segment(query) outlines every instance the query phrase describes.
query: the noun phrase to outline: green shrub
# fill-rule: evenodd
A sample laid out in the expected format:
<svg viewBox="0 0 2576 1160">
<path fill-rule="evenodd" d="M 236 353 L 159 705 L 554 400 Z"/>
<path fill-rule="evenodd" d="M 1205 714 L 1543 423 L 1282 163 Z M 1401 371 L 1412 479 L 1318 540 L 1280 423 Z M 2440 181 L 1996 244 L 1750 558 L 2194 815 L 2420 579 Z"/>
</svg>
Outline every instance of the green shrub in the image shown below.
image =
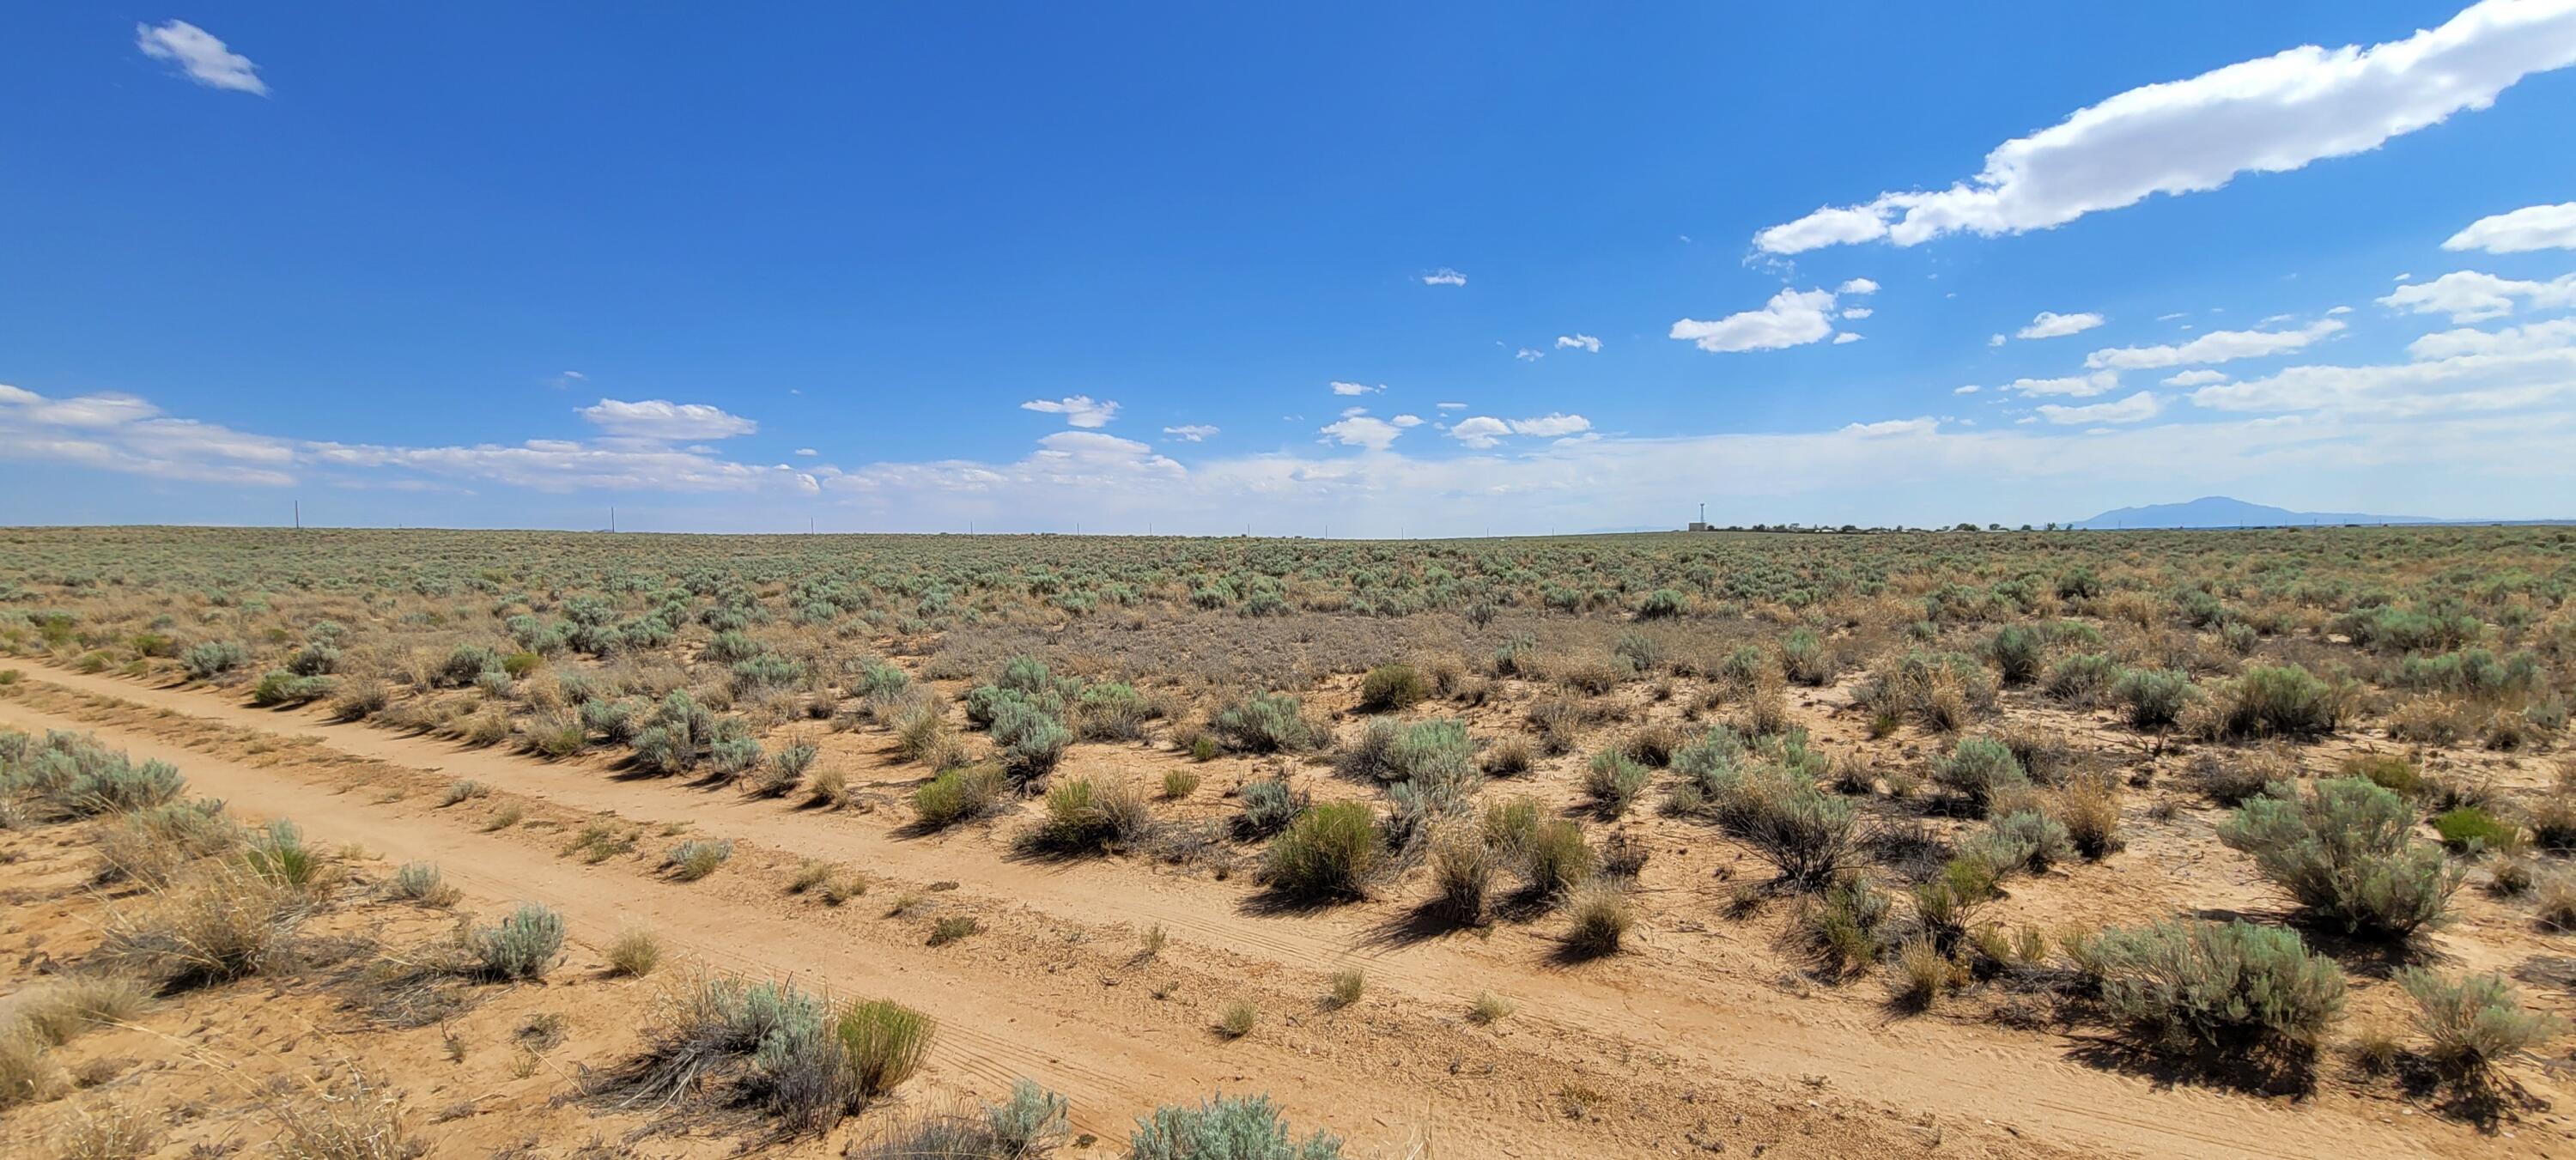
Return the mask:
<svg viewBox="0 0 2576 1160">
<path fill-rule="evenodd" d="M 999 768 L 990 765 L 978 765 L 943 771 L 913 791 L 912 802 L 919 824 L 925 828 L 938 829 L 982 816 L 997 804 L 1007 784 Z"/>
<path fill-rule="evenodd" d="M 1998 797 L 2029 786 L 2029 777 L 2019 761 L 2004 742 L 1993 737 L 1980 735 L 1961 739 L 1947 755 L 1935 760 L 1932 771 L 1935 782 L 1981 814 Z"/>
<path fill-rule="evenodd" d="M 2270 737 L 2313 737 L 2331 733 L 2341 718 L 2348 695 L 2343 685 L 2322 680 L 2301 666 L 2249 666 L 2237 679 L 2222 684 L 2213 696 L 2215 710 L 2202 731 L 2214 738 L 2231 740 Z"/>
<path fill-rule="evenodd" d="M 1130 1139 L 1130 1160 L 1340 1160 L 1343 1148 L 1338 1138 L 1319 1132 L 1298 1142 L 1266 1096 L 1232 1097 L 1218 1096 L 1195 1108 L 1168 1106 L 1157 1108 L 1149 1120 L 1140 1120 Z"/>
<path fill-rule="evenodd" d="M 1616 750 L 1604 750 L 1594 755 L 1586 770 L 1583 781 L 1583 789 L 1605 813 L 1613 817 L 1623 814 L 1637 795 L 1645 789 L 1651 775 L 1649 770 Z"/>
<path fill-rule="evenodd" d="M 920 1012 L 888 1000 L 857 1001 L 844 1009 L 835 1021 L 835 1033 L 848 1059 L 856 1091 L 862 1099 L 873 1099 L 893 1090 L 917 1073 L 927 1059 L 936 1032 L 936 1022 Z"/>
<path fill-rule="evenodd" d="M 1211 721 L 1211 729 L 1226 748 L 1239 752 L 1265 753 L 1312 748 L 1320 740 L 1318 731 L 1301 717 L 1302 705 L 1294 695 L 1274 692 L 1256 695 L 1218 713 Z"/>
<path fill-rule="evenodd" d="M 2160 923 L 2141 928 L 2103 930 L 2090 949 L 2101 975 L 2104 1004 L 2114 1015 L 2146 1031 L 2164 1046 L 2212 1048 L 2311 1045 L 2341 1014 L 2346 989 L 2342 973 L 2331 959 L 2311 954 L 2295 932 L 2237 921 L 2225 924 L 2208 922 Z"/>
<path fill-rule="evenodd" d="M 1666 619 L 1680 616 L 1688 610 L 1689 598 L 1681 592 L 1671 589 L 1657 589 L 1649 594 L 1638 607 L 1637 616 L 1640 620 Z"/>
<path fill-rule="evenodd" d="M 300 676 L 282 668 L 266 672 L 253 687 L 251 694 L 252 704 L 264 707 L 279 707 L 305 704 L 332 694 L 337 682 L 328 676 Z"/>
<path fill-rule="evenodd" d="M 2412 840 L 2414 810 L 2400 797 L 2363 779 L 2339 778 L 2317 781 L 2311 793 L 2284 798 L 2267 794 L 2249 800 L 2217 831 L 2223 843 L 2253 855 L 2260 873 L 2320 916 L 2352 933 L 2399 940 L 2440 919 L 2463 877 L 2437 847 Z"/>
<path fill-rule="evenodd" d="M 1793 683 L 1811 687 L 1829 685 L 1838 675 L 1839 663 L 1813 630 L 1801 627 L 1788 633 L 1781 643 L 1780 657 L 1784 676 Z"/>
<path fill-rule="evenodd" d="M 679 881 L 695 881 L 706 877 L 728 861 L 733 851 L 733 842 L 728 839 L 698 839 L 679 844 L 667 853 L 662 865 Z"/>
<path fill-rule="evenodd" d="M 1317 899 L 1360 896 L 1384 856 L 1384 835 L 1373 813 L 1363 802 L 1335 802 L 1312 807 L 1300 813 L 1272 843 L 1265 855 L 1264 877 L 1273 889 L 1291 897 Z"/>
<path fill-rule="evenodd" d="M 2395 978 L 2418 1006 L 2413 1023 L 2431 1042 L 2430 1059 L 2455 1075 L 2482 1076 L 2499 1059 L 2528 1049 L 2564 1031 L 2566 1024 L 2553 1016 L 2527 1011 L 2503 977 L 2494 974 L 2470 975 L 2452 981 L 2420 967 L 2400 970 Z"/>
<path fill-rule="evenodd" d="M 2074 850 L 2070 834 L 2063 824 L 2037 811 L 2025 810 L 1996 819 L 1961 845 L 1961 853 L 1984 860 L 2000 874 L 2015 872 L 2044 873 L 2051 865 L 2069 858 Z"/>
<path fill-rule="evenodd" d="M 2012 624 L 1999 629 L 1988 641 L 1986 651 L 2006 685 L 2027 684 L 2039 676 L 2044 658 L 2046 642 L 2039 630 L 2027 624 Z"/>
<path fill-rule="evenodd" d="M 2072 654 L 2061 659 L 2049 671 L 2044 687 L 2051 697 L 2081 707 L 2089 707 L 2100 702 L 2121 679 L 2123 670 L 2107 653 L 2094 652 Z"/>
<path fill-rule="evenodd" d="M 1766 757 L 1743 772 L 1710 778 L 1707 806 L 1722 827 L 1754 847 L 1757 854 L 1774 867 L 1782 884 L 1805 890 L 1821 890 L 1855 858 L 1855 815 L 1850 802 L 1819 789 L 1809 772 L 1794 764 Z"/>
<path fill-rule="evenodd" d="M 1153 701 L 1130 685 L 1114 681 L 1087 685 L 1076 699 L 1072 710 L 1078 736 L 1090 740 L 1136 741 L 1145 737 L 1148 723 L 1163 713 Z"/>
<path fill-rule="evenodd" d="M 2444 846 L 2455 852 L 2510 851 L 2519 848 L 2520 828 L 2476 806 L 2463 806 L 2440 814 L 2432 820 Z"/>
<path fill-rule="evenodd" d="M 566 930 L 562 916 L 552 909 L 536 903 L 523 903 L 497 924 L 474 929 L 466 934 L 466 949 L 480 976 L 501 981 L 523 981 L 543 978 L 561 959 Z"/>
<path fill-rule="evenodd" d="M 1273 777 L 1246 783 L 1239 792 L 1242 808 L 1238 824 L 1240 829 L 1249 836 L 1260 837 L 1276 833 L 1284 829 L 1309 807 L 1309 796 L 1301 791 L 1294 791 L 1284 777 Z"/>
<path fill-rule="evenodd" d="M 1338 767 L 1347 775 L 1387 783 L 1414 781 L 1471 781 L 1477 773 L 1473 763 L 1473 749 L 1463 722 L 1451 718 L 1404 723 L 1385 716 L 1370 719 L 1359 738 L 1339 754 Z"/>
<path fill-rule="evenodd" d="M 2132 727 L 2143 730 L 2161 729 L 2175 724 L 2196 693 L 2189 674 L 2175 670 L 2133 669 L 2122 674 L 2110 689 L 2110 698 L 2121 707 L 2127 721 Z"/>
<path fill-rule="evenodd" d="M 227 641 L 205 641 L 190 647 L 181 657 L 182 669 L 189 678 L 195 680 L 206 680 L 237 669 L 248 663 L 249 657 L 247 650 L 239 643 Z"/>
<path fill-rule="evenodd" d="M 2420 796 L 2427 788 L 2422 775 L 2413 762 L 2401 755 L 2390 753 L 2352 754 L 2341 763 L 2342 776 L 2364 778 L 2384 788 L 2409 797 Z"/>
<path fill-rule="evenodd" d="M 1371 669 L 1361 683 L 1358 710 L 1365 712 L 1386 712 L 1406 709 L 1432 696 L 1431 683 L 1413 666 L 1406 664 L 1387 664 Z"/>
</svg>

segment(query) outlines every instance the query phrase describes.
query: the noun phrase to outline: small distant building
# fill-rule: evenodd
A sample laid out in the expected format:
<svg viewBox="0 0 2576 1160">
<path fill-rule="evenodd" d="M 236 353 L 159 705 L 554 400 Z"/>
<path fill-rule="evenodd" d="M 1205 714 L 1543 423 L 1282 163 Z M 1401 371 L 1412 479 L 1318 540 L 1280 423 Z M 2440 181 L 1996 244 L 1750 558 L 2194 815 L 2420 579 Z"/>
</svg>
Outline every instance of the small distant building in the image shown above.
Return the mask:
<svg viewBox="0 0 2576 1160">
<path fill-rule="evenodd" d="M 1712 526 L 1704 521 L 1693 521 L 1687 525 L 1687 530 L 1691 532 L 1708 532 L 1714 530 Z"/>
</svg>

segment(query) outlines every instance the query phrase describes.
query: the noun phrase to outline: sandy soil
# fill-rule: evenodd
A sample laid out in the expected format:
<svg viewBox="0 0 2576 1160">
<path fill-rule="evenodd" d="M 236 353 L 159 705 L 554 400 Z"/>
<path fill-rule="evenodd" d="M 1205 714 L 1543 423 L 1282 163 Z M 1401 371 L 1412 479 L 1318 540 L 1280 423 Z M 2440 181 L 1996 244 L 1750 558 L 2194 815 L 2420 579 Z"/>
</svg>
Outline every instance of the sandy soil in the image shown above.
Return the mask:
<svg viewBox="0 0 2576 1160">
<path fill-rule="evenodd" d="M 930 838 L 902 836 L 903 811 L 820 811 L 672 782 L 622 778 L 597 759 L 554 763 L 111 678 L 40 669 L 0 703 L 0 725 L 95 730 L 106 743 L 177 763 L 197 788 L 253 815 L 291 815 L 319 836 L 362 844 L 388 861 L 437 860 L 480 910 L 531 897 L 563 909 L 580 941 L 599 946 L 627 923 L 647 923 L 676 949 L 725 969 L 906 1002 L 938 1017 L 942 1035 L 922 1097 L 996 1094 L 1023 1075 L 1070 1095 L 1077 1128 L 1100 1139 L 1076 1155 L 1114 1155 L 1137 1114 L 1216 1091 L 1268 1090 L 1297 1121 L 1344 1133 L 1360 1155 L 1411 1155 L 1426 1138 L 1440 1156 L 1812 1155 L 2550 1155 L 2572 1151 L 2565 1120 L 2542 1110 L 2484 1136 L 2386 1094 L 2327 1084 L 2300 1101 L 2196 1085 L 2117 1061 L 2090 1032 L 1995 1027 L 1969 1017 L 1896 1017 L 1873 984 L 1829 989 L 1781 966 L 1780 917 L 1718 918 L 1739 865 L 1696 830 L 1638 824 L 1656 853 L 1643 878 L 1649 917 L 1632 953 L 1575 966 L 1556 954 L 1555 923 L 1503 924 L 1479 933 L 1429 933 L 1406 921 L 1416 897 L 1285 914 L 1263 908 L 1244 877 L 1173 872 L 1144 860 L 1032 861 L 1012 851 L 1013 822 Z M 2032 915 L 2128 917 L 2189 907 L 2277 906 L 2238 862 L 2185 869 L 2216 843 L 2146 830 L 2118 860 L 2015 887 Z M 677 827 L 741 843 L 731 863 L 709 879 L 682 885 L 651 873 Z M 869 875 L 869 893 L 835 910 L 785 893 L 783 877 L 804 858 L 835 859 Z M 828 754 L 860 785 L 908 786 L 918 773 L 891 765 L 880 737 L 833 736 Z M 560 854 L 570 832 L 597 820 L 642 829 L 638 852 L 594 866 Z M 1087 745 L 1072 770 L 1158 780 L 1171 754 Z M 1229 1042 L 1211 1028 L 1220 1006 L 1249 997 L 1265 1012 L 1253 1034 Z M 1368 993 L 1352 1008 L 1330 1011 L 1321 999 L 1332 971 L 1364 970 Z M 923 945 L 932 917 L 972 914 L 986 931 L 942 948 Z M 1254 773 L 1254 761 L 1211 762 L 1197 809 Z M 1468 1005 L 1485 990 L 1516 1000 L 1518 1013 L 1490 1027 L 1469 1022 Z M 442 1153 L 483 1155 L 494 1137 L 429 1129 Z M 494 793 L 441 810 L 438 791 L 463 777 Z M 1144 932 L 1159 925 L 1171 938 L 1159 956 L 1139 955 Z M 487 833 L 487 818 L 513 805 L 526 819 Z M 614 1033 L 590 1063 L 614 1060 Z"/>
</svg>

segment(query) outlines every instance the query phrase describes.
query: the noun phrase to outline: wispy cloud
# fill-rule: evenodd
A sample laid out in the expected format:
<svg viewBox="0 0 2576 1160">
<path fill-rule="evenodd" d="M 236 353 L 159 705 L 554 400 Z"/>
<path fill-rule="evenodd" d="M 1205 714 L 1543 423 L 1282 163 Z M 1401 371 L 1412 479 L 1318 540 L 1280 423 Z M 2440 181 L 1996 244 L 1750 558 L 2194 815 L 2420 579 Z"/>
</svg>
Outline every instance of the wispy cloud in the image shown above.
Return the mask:
<svg viewBox="0 0 2576 1160">
<path fill-rule="evenodd" d="M 1019 405 L 1023 409 L 1043 413 L 1062 414 L 1070 427 L 1093 429 L 1102 427 L 1114 419 L 1120 408 L 1118 402 L 1095 400 L 1086 395 L 1075 395 L 1056 400 L 1030 400 Z"/>
</svg>

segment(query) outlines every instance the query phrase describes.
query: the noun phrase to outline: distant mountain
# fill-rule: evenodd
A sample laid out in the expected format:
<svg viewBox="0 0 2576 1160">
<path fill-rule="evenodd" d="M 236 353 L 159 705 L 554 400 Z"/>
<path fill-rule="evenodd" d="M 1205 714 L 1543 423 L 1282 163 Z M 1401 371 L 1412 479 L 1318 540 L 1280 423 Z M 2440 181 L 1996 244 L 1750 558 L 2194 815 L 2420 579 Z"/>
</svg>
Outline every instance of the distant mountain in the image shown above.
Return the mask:
<svg viewBox="0 0 2576 1160">
<path fill-rule="evenodd" d="M 2155 529 L 2295 526 L 2353 524 L 2426 524 L 2454 522 L 2432 517 L 2342 513 L 2301 512 L 2214 495 L 2185 502 L 2116 509 L 2073 524 L 2072 528 L 2089 530 L 2150 528 Z"/>
</svg>

